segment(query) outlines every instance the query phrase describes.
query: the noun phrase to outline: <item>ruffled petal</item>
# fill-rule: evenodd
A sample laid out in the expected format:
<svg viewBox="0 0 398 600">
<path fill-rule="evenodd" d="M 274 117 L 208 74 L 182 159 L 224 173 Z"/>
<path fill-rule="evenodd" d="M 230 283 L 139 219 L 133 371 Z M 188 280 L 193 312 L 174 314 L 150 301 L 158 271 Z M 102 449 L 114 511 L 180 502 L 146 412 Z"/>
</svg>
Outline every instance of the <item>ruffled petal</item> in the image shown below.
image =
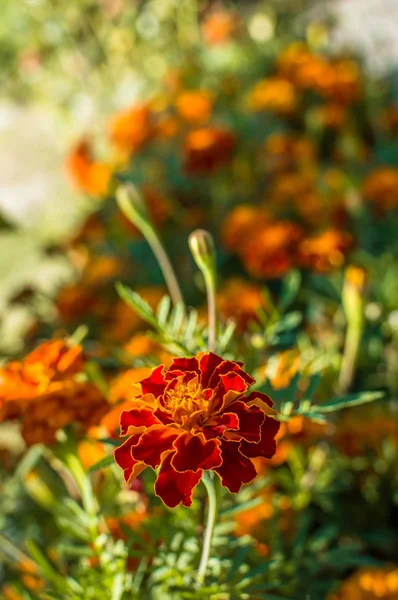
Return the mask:
<svg viewBox="0 0 398 600">
<path fill-rule="evenodd" d="M 221 445 L 223 462 L 221 466 L 214 469 L 215 472 L 220 476 L 222 485 L 228 489 L 231 493 L 237 493 L 243 484 L 251 482 L 256 477 L 257 473 L 253 463 L 246 457 L 242 455 L 239 449 L 239 442 L 233 441 L 222 441 Z"/>
<path fill-rule="evenodd" d="M 196 357 L 189 358 L 174 358 L 171 364 L 167 369 L 167 373 L 173 373 L 174 371 L 187 372 L 185 371 L 195 372 L 199 374 L 199 365 L 198 361 Z"/>
<path fill-rule="evenodd" d="M 143 395 L 148 394 L 152 394 L 156 399 L 163 394 L 166 386 L 166 383 L 164 379 L 164 365 L 160 365 L 151 372 L 149 377 L 144 379 L 139 382 L 141 386 L 142 392 Z"/>
<path fill-rule="evenodd" d="M 242 369 L 239 363 L 224 360 L 217 366 L 214 372 L 209 380 L 208 387 L 215 388 L 220 381 L 221 375 L 226 375 L 232 373 L 237 373 L 246 383 L 246 389 L 255 382 L 254 378 L 244 371 Z"/>
<path fill-rule="evenodd" d="M 159 424 L 160 422 L 154 414 L 153 409 L 143 408 L 134 408 L 130 410 L 122 412 L 120 418 L 120 433 L 122 436 L 126 435 L 130 427 L 143 427 L 147 428 L 155 424 Z"/>
<path fill-rule="evenodd" d="M 225 362 L 223 358 L 215 354 L 210 352 L 202 353 L 199 360 L 199 368 L 201 372 L 201 384 L 203 388 L 209 387 L 208 386 L 209 381 L 215 370 L 221 363 Z"/>
<path fill-rule="evenodd" d="M 145 432 L 140 437 L 139 443 L 132 448 L 132 457 L 136 460 L 142 462 L 155 469 L 160 465 L 162 454 L 167 450 L 171 451 L 173 448 L 172 443 L 180 434 L 179 430 L 163 426 L 165 425 L 154 425 Z"/>
<path fill-rule="evenodd" d="M 280 426 L 280 422 L 270 417 L 266 417 L 261 427 L 261 440 L 257 443 L 250 442 L 243 440 L 240 445 L 240 450 L 245 457 L 252 458 L 259 457 L 268 458 L 268 459 L 273 457 L 276 451 L 276 446 L 275 437 L 279 430 Z"/>
<path fill-rule="evenodd" d="M 255 406 L 251 407 L 247 406 L 244 402 L 236 401 L 229 405 L 228 410 L 235 413 L 238 417 L 239 421 L 239 427 L 237 433 L 243 438 L 249 442 L 259 442 L 261 438 L 261 426 L 266 418 L 264 412 Z"/>
<path fill-rule="evenodd" d="M 206 440 L 205 436 L 201 433 L 194 435 L 186 432 L 175 440 L 173 445 L 176 451 L 171 460 L 171 464 L 176 471 L 181 472 L 188 472 L 186 471 L 196 472 L 199 470 L 209 470 L 221 465 L 222 461 L 220 447 L 220 441 L 215 439 Z"/>
<path fill-rule="evenodd" d="M 169 508 L 173 508 L 180 504 L 190 508 L 192 501 L 193 490 L 198 484 L 204 471 L 200 470 L 195 473 L 189 471 L 182 473 L 177 472 L 171 465 L 171 455 L 168 455 L 163 462 L 158 475 L 155 485 L 155 493 Z"/>
<path fill-rule="evenodd" d="M 235 431 L 239 429 L 239 419 L 237 414 L 228 412 L 215 417 L 207 421 L 205 426 L 203 430 L 204 435 L 208 438 L 219 436 L 221 437 L 226 431 L 231 430 Z"/>
<path fill-rule="evenodd" d="M 272 408 L 273 402 L 269 396 L 261 392 L 253 391 L 248 394 L 245 398 L 246 403 L 252 406 L 256 406 L 265 412 L 265 414 L 276 414 Z"/>
<path fill-rule="evenodd" d="M 141 434 L 137 434 L 130 437 L 120 446 L 114 450 L 114 458 L 116 463 L 122 468 L 124 477 L 127 484 L 140 474 L 147 466 L 141 462 L 134 459 L 131 454 L 132 447 L 139 441 Z"/>
</svg>

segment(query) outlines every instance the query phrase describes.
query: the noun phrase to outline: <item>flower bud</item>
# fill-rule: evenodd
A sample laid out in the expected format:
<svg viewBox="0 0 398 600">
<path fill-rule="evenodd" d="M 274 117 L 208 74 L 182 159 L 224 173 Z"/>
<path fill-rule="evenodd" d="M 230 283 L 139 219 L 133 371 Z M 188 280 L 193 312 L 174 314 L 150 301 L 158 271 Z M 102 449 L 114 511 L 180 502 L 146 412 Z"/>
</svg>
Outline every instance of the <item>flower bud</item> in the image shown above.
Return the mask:
<svg viewBox="0 0 398 600">
<path fill-rule="evenodd" d="M 360 267 L 356 266 L 348 266 L 345 272 L 345 275 L 342 296 L 343 305 L 346 316 L 348 322 L 354 323 L 358 323 L 362 322 L 364 311 L 364 292 L 367 278 L 366 271 Z"/>
<path fill-rule="evenodd" d="M 199 229 L 190 234 L 188 240 L 189 246 L 194 259 L 198 267 L 202 272 L 205 270 L 211 270 L 213 273 L 215 269 L 215 247 L 213 237 L 208 231 Z"/>
<path fill-rule="evenodd" d="M 126 183 L 118 187 L 116 191 L 116 200 L 119 207 L 123 214 L 142 232 L 142 230 L 152 226 L 150 222 L 150 218 L 145 201 L 135 186 L 131 183 Z"/>
</svg>

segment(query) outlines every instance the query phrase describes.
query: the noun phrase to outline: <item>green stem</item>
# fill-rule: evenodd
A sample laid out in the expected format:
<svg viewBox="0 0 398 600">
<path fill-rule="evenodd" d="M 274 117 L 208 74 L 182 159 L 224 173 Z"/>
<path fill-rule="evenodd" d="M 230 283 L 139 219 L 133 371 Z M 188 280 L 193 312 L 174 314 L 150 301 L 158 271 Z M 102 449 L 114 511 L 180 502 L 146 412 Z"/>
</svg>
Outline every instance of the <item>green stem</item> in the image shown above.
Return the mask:
<svg viewBox="0 0 398 600">
<path fill-rule="evenodd" d="M 197 575 L 197 581 L 200 586 L 203 584 L 205 576 L 210 555 L 211 546 L 214 529 L 218 513 L 219 497 L 219 489 L 218 482 L 216 482 L 214 476 L 209 472 L 205 472 L 202 480 L 206 488 L 208 499 L 208 503 L 207 522 L 203 542 L 202 553 Z"/>
<path fill-rule="evenodd" d="M 145 227 L 145 230 L 142 230 L 158 262 L 162 272 L 172 300 L 174 305 L 180 304 L 184 304 L 183 298 L 175 273 L 168 256 L 163 246 L 159 236 L 155 229 L 152 227 Z"/>
<path fill-rule="evenodd" d="M 215 274 L 208 270 L 203 272 L 204 276 L 207 296 L 208 310 L 208 346 L 210 351 L 214 353 L 216 346 L 217 322 L 216 299 L 216 281 Z"/>
<path fill-rule="evenodd" d="M 359 319 L 358 321 L 348 324 L 348 326 L 341 365 L 338 384 L 338 392 L 342 394 L 346 393 L 351 386 L 355 373 L 356 365 L 359 352 L 363 329 L 362 320 Z"/>
</svg>

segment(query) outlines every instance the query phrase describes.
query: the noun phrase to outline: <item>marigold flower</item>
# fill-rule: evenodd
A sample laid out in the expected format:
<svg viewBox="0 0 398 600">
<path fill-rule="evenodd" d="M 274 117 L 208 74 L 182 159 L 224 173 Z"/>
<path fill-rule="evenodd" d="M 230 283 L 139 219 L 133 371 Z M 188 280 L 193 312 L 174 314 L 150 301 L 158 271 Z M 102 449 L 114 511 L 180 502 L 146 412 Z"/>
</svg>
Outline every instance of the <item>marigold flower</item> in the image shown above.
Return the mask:
<svg viewBox="0 0 398 600">
<path fill-rule="evenodd" d="M 294 85 L 289 81 L 285 79 L 277 77 L 271 77 L 258 82 L 250 94 L 248 100 L 248 104 L 250 109 L 255 112 L 266 111 L 271 111 L 280 114 L 284 114 L 293 112 L 297 106 L 298 102 L 298 97 Z"/>
<path fill-rule="evenodd" d="M 207 44 L 214 45 L 222 44 L 231 39 L 236 33 L 239 27 L 240 22 L 239 15 L 230 11 L 217 11 L 210 14 L 204 22 L 202 28 L 203 36 Z"/>
<path fill-rule="evenodd" d="M 270 215 L 265 211 L 250 205 L 243 204 L 236 207 L 229 213 L 224 222 L 221 229 L 221 237 L 224 247 L 229 251 L 236 252 L 252 234 L 254 229 L 267 224 L 271 219 Z"/>
<path fill-rule="evenodd" d="M 111 170 L 109 166 L 104 163 L 96 161 L 93 158 L 90 146 L 87 140 L 82 140 L 66 159 L 65 168 L 73 184 L 80 190 L 92 196 L 104 196 L 107 194 L 111 177 Z"/>
<path fill-rule="evenodd" d="M 154 125 L 152 121 L 152 114 L 147 104 L 139 104 L 130 107 L 117 113 L 113 118 L 110 124 L 109 133 L 111 140 L 115 147 L 123 153 L 129 154 L 137 151 L 147 142 L 154 132 Z"/>
<path fill-rule="evenodd" d="M 297 225 L 287 221 L 273 221 L 254 231 L 252 235 L 240 250 L 240 254 L 245 267 L 251 276 L 261 278 L 274 278 L 283 276 L 294 264 L 297 250 L 297 246 L 302 236 L 302 229 Z"/>
<path fill-rule="evenodd" d="M 184 144 L 184 165 L 186 170 L 191 173 L 202 172 L 211 172 L 218 167 L 229 160 L 235 147 L 235 137 L 229 130 L 219 127 L 207 127 L 193 130 L 187 134 Z"/>
<path fill-rule="evenodd" d="M 257 311 L 266 306 L 265 298 L 259 286 L 253 283 L 237 278 L 230 278 L 217 293 L 217 305 L 221 315 L 226 320 L 233 318 L 237 324 L 238 330 L 242 331 L 247 330 L 250 323 L 254 323 L 258 321 Z"/>
<path fill-rule="evenodd" d="M 266 162 L 267 167 L 271 161 L 271 167 L 275 170 L 283 170 L 294 166 L 311 164 L 315 161 L 316 155 L 316 148 L 312 142 L 301 136 L 284 134 L 271 134 L 267 139 L 265 144 Z"/>
<path fill-rule="evenodd" d="M 41 344 L 21 362 L 11 362 L 0 369 L 0 382 L 2 391 L 0 397 L 0 420 L 20 419 L 22 423 L 22 435 L 28 446 L 37 443 L 51 443 L 55 441 L 57 431 L 74 422 L 85 429 L 98 424 L 107 410 L 107 402 L 95 385 L 81 378 L 84 361 L 81 345 L 70 346 L 62 340 L 52 340 Z"/>
<path fill-rule="evenodd" d="M 238 492 L 242 484 L 251 482 L 257 474 L 252 459 L 258 457 L 271 458 L 275 452 L 275 436 L 279 428 L 279 422 L 270 417 L 272 402 L 264 393 L 254 392 L 244 395 L 255 380 L 241 369 L 242 363 L 225 360 L 209 351 L 190 358 L 175 358 L 167 369 L 162 365 L 154 369 L 149 377 L 141 381 L 142 395 L 133 400 L 131 409 L 122 413 L 120 421 L 121 436 L 129 435 L 127 439 L 115 452 L 115 461 L 123 469 L 125 481 L 129 483 L 147 467 L 160 468 L 155 485 L 155 492 L 169 508 L 181 504 L 188 507 L 192 504 L 192 493 L 202 477 L 204 470 L 214 470 L 220 478 L 222 485 L 234 493 Z"/>
<path fill-rule="evenodd" d="M 197 123 L 202 123 L 208 120 L 211 114 L 213 105 L 212 95 L 208 91 L 202 90 L 188 90 L 180 93 L 175 101 L 176 109 L 179 115 L 188 122 Z"/>
<path fill-rule="evenodd" d="M 381 167 L 371 172 L 365 180 L 363 186 L 363 194 L 366 200 L 371 201 L 375 206 L 383 211 L 391 209 L 398 209 L 398 168 L 388 167 Z"/>
<path fill-rule="evenodd" d="M 340 590 L 336 593 L 329 594 L 326 600 L 397 600 L 398 596 L 398 569 L 395 565 L 390 567 L 382 568 L 377 567 L 360 569 L 350 576 L 341 586 Z"/>
<path fill-rule="evenodd" d="M 344 264 L 346 251 L 352 246 L 353 241 L 351 236 L 346 232 L 340 231 L 336 229 L 329 229 L 311 237 L 307 238 L 301 241 L 298 249 L 299 257 L 299 262 L 301 265 L 319 272 L 326 272 L 334 268 L 340 267 Z"/>
</svg>

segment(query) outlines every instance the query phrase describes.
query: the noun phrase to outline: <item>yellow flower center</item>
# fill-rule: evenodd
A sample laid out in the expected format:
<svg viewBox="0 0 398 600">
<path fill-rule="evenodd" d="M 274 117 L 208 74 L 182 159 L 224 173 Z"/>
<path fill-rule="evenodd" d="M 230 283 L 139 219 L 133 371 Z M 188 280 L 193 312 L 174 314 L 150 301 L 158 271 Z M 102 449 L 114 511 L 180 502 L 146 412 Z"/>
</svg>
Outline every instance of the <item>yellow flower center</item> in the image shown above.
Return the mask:
<svg viewBox="0 0 398 600">
<path fill-rule="evenodd" d="M 208 416 L 210 401 L 204 397 L 202 387 L 196 377 L 188 382 L 179 381 L 174 388 L 165 395 L 165 404 L 167 409 L 173 416 L 174 421 L 180 425 L 185 429 L 190 429 L 199 421 L 201 425 Z"/>
</svg>

